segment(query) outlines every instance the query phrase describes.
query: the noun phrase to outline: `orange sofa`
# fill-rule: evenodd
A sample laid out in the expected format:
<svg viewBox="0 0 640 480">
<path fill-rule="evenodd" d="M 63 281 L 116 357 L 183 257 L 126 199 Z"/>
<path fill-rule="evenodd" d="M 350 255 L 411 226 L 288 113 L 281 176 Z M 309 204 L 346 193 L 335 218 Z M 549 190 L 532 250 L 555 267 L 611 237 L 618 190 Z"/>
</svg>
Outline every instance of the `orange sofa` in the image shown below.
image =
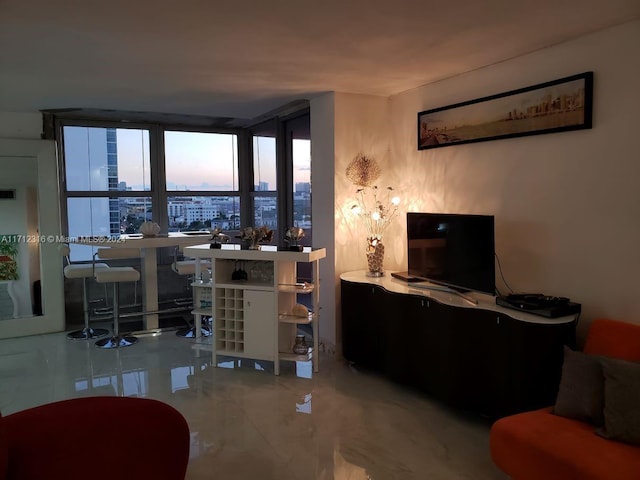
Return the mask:
<svg viewBox="0 0 640 480">
<path fill-rule="evenodd" d="M 552 413 L 553 406 L 543 409 L 509 416 L 496 421 L 492 427 L 490 437 L 490 447 L 492 459 L 497 466 L 515 480 L 640 480 L 640 447 L 604 438 L 595 433 L 595 427 L 588 423 L 559 416 Z M 613 320 L 594 320 L 588 332 L 584 353 L 612 357 L 640 363 L 640 326 Z"/>
</svg>

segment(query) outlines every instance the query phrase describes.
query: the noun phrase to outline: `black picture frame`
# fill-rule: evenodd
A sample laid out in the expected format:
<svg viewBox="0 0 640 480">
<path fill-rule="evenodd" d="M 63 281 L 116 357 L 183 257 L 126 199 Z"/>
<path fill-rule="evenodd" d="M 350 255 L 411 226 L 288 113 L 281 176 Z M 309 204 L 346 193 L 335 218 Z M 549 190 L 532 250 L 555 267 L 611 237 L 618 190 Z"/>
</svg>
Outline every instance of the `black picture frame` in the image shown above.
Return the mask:
<svg viewBox="0 0 640 480">
<path fill-rule="evenodd" d="M 592 128 L 593 90 L 593 71 L 579 74 L 519 89 L 447 106 L 419 112 L 417 116 L 417 128 L 418 150 L 422 150 L 485 141 Z"/>
</svg>

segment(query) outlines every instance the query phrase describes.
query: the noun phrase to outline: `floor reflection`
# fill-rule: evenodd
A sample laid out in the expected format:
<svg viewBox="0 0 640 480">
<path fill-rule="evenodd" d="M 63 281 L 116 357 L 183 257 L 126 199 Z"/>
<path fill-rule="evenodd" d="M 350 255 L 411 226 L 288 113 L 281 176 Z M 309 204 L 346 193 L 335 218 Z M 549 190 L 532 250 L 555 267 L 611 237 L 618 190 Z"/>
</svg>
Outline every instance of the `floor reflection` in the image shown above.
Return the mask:
<svg viewBox="0 0 640 480">
<path fill-rule="evenodd" d="M 447 409 L 419 394 L 399 387 L 378 376 L 351 368 L 339 359 L 320 355 L 320 373 L 312 374 L 312 362 L 282 362 L 280 376 L 273 375 L 273 362 L 219 356 L 217 368 L 212 364 L 211 353 L 191 339 L 180 338 L 170 332 L 157 336 L 142 336 L 137 344 L 120 350 L 102 350 L 87 342 L 66 340 L 65 333 L 0 340 L 0 410 L 3 415 L 53 401 L 88 395 L 117 395 L 155 398 L 174 406 L 185 416 L 191 431 L 191 450 L 187 479 L 322 479 L 455 479 L 472 478 L 482 480 L 501 479 L 488 456 L 488 425 L 477 419 L 469 418 Z"/>
</svg>

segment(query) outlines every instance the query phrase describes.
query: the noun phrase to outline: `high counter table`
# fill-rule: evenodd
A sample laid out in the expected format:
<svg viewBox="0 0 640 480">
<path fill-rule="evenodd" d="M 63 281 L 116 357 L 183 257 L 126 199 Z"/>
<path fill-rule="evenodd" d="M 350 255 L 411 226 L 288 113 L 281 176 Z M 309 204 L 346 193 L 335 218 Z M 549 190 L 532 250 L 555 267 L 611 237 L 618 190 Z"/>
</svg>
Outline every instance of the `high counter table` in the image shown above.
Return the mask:
<svg viewBox="0 0 640 480">
<path fill-rule="evenodd" d="M 70 239 L 70 243 L 86 245 L 97 247 L 118 248 L 139 248 L 141 252 L 141 260 L 143 283 L 143 312 L 157 312 L 158 308 L 157 249 L 168 247 L 198 245 L 208 242 L 212 235 L 208 232 L 176 232 L 167 234 L 161 234 L 154 236 L 144 236 L 140 234 L 123 234 L 118 239 L 95 236 L 81 236 Z M 149 314 L 142 317 L 145 331 L 159 328 L 158 314 Z"/>
</svg>

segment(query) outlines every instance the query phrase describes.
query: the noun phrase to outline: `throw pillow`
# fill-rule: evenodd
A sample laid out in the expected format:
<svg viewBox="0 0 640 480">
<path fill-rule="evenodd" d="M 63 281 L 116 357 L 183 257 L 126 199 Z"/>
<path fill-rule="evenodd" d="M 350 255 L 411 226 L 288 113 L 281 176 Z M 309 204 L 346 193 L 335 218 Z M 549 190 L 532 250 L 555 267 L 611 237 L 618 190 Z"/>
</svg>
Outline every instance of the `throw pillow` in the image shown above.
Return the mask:
<svg viewBox="0 0 640 480">
<path fill-rule="evenodd" d="M 604 405 L 604 428 L 598 429 L 597 433 L 608 438 L 634 444 L 640 445 L 640 364 L 616 359 L 602 359 L 603 371 L 605 380 L 604 385 L 605 398 Z"/>
<path fill-rule="evenodd" d="M 553 412 L 557 415 L 588 422 L 601 427 L 604 423 L 603 413 L 604 407 L 604 379 L 599 356 L 591 355 L 572 350 L 564 346 L 564 359 L 559 390 Z"/>
</svg>

